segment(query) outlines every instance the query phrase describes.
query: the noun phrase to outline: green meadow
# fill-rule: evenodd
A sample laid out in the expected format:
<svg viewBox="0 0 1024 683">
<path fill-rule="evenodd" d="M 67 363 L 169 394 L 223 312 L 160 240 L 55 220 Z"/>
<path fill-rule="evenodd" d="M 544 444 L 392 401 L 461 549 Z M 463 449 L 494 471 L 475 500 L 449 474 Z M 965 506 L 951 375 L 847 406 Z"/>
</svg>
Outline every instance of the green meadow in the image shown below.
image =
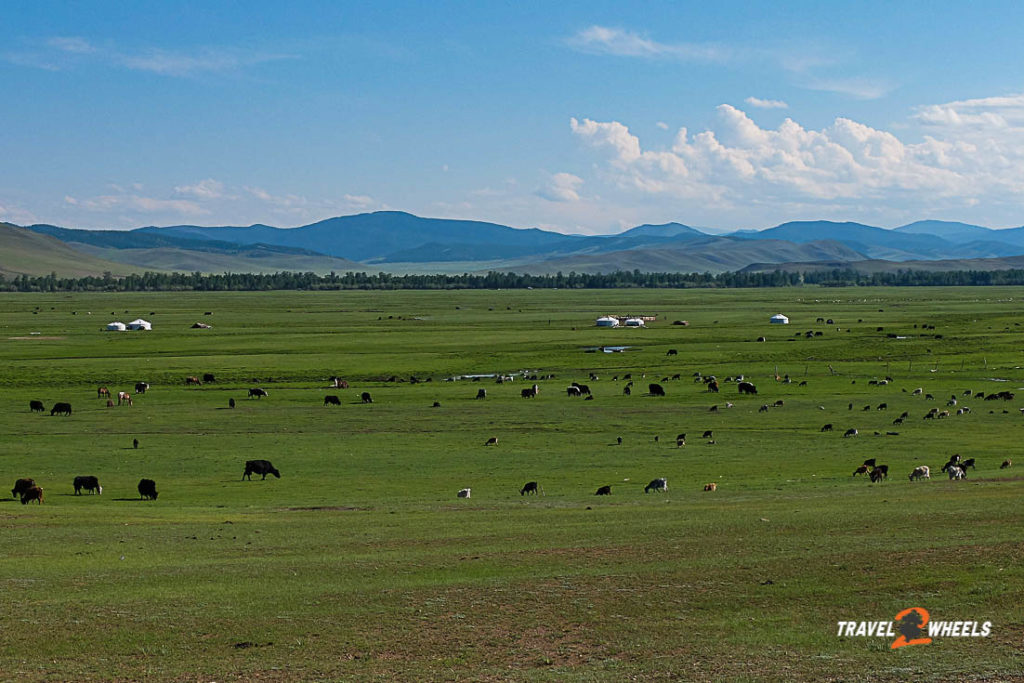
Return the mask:
<svg viewBox="0 0 1024 683">
<path fill-rule="evenodd" d="M 413 680 L 1020 680 L 1024 675 L 1024 288 L 804 288 L 757 290 L 568 290 L 0 295 L 0 485 L 30 476 L 45 492 L 42 506 L 0 495 L 0 679 L 33 681 Z M 933 643 L 892 650 L 892 638 L 839 637 L 837 621 L 886 621 L 916 605 L 936 620 L 992 622 L 990 638 L 936 638 Z M 597 329 L 593 320 L 604 314 L 656 314 L 648 329 Z M 954 452 L 978 462 L 965 481 L 950 482 L 939 469 Z M 877 484 L 851 474 L 868 457 L 889 465 L 889 479 Z M 270 459 L 283 476 L 241 480 L 246 459 Z M 75 475 L 97 475 L 103 495 L 73 495 Z M 106 322 L 151 320 L 152 332 L 104 332 Z M 107 407 L 99 387 L 134 393 L 133 406 Z M 141 501 L 135 486 L 142 477 L 156 480 L 158 500 Z M 594 400 L 568 397 L 566 387 L 573 381 L 590 385 Z M 741 374 L 759 388 L 756 396 L 740 395 L 732 378 Z M 509 382 L 447 378 L 498 373 L 516 376 Z M 694 373 L 717 376 L 722 390 L 710 394 Z M 654 477 L 668 478 L 667 493 L 643 493 Z M 918 464 L 931 467 L 931 481 L 907 480 Z M 71 417 L 49 415 L 58 400 L 73 404 Z M 545 495 L 520 496 L 523 483 L 536 480 Z M 185 378 L 206 373 L 217 381 L 186 387 Z M 664 398 L 645 395 L 652 381 L 665 387 Z M 777 311 L 790 316 L 790 325 L 767 324 Z M 328 389 L 332 375 L 347 379 L 348 389 Z M 950 410 L 949 418 L 923 419 L 929 409 Z M 1017 394 L 1012 400 L 982 400 L 1002 390 Z M 266 388 L 267 398 L 246 398 L 250 387 Z M 47 412 L 29 412 L 29 400 L 42 400 Z M 537 398 L 520 396 L 536 382 Z"/>
</svg>

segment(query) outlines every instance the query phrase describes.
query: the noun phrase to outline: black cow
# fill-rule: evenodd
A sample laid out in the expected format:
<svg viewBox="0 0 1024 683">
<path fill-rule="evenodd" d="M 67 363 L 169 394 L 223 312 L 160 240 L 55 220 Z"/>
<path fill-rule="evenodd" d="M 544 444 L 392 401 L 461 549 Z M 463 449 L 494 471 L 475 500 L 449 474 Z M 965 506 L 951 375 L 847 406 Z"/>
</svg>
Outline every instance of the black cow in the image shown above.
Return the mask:
<svg viewBox="0 0 1024 683">
<path fill-rule="evenodd" d="M 702 438 L 710 439 L 713 438 L 713 431 L 711 430 L 706 430 L 703 434 Z"/>
<path fill-rule="evenodd" d="M 539 489 L 538 482 L 534 481 L 531 481 L 526 483 L 520 491 L 521 496 L 529 493 L 534 495 L 538 494 Z"/>
<path fill-rule="evenodd" d="M 158 496 L 158 493 L 156 489 L 156 485 L 154 480 L 143 478 L 138 484 L 138 490 L 141 499 L 145 499 L 156 500 Z"/>
<path fill-rule="evenodd" d="M 579 386 L 574 385 L 567 387 L 567 397 L 577 397 L 581 396 L 581 392 Z M 627 391 L 630 387 L 626 387 Z"/>
<path fill-rule="evenodd" d="M 336 395 L 325 395 L 323 404 L 324 406 L 331 405 L 341 406 L 340 398 Z"/>
<path fill-rule="evenodd" d="M 235 401 L 233 398 L 229 398 L 229 407 L 231 408 L 235 408 Z"/>
<path fill-rule="evenodd" d="M 941 470 L 944 474 L 950 467 L 958 465 L 961 461 L 961 457 L 959 454 L 955 454 L 949 458 L 949 460 L 942 466 Z"/>
<path fill-rule="evenodd" d="M 73 481 L 73 484 L 75 495 L 80 495 L 81 490 L 84 489 L 91 493 L 102 494 L 102 488 L 99 483 L 97 477 L 89 475 L 91 476 L 76 476 Z"/>
<path fill-rule="evenodd" d="M 588 385 L 573 383 L 573 385 L 579 389 L 580 395 L 587 395 L 587 396 L 591 395 L 591 391 Z"/>
<path fill-rule="evenodd" d="M 888 474 L 888 465 L 876 465 L 872 470 L 872 475 L 878 474 L 881 477 L 887 478 Z"/>
<path fill-rule="evenodd" d="M 30 412 L 45 412 L 45 408 L 43 402 L 38 400 L 30 400 Z"/>
<path fill-rule="evenodd" d="M 248 398 L 257 397 L 259 400 L 263 397 L 268 396 L 268 392 L 266 390 L 256 387 L 258 388 L 250 388 L 248 391 Z"/>
<path fill-rule="evenodd" d="M 524 398 L 532 398 L 536 397 L 537 393 L 536 389 L 532 388 L 525 388 L 521 390 L 521 396 Z"/>
<path fill-rule="evenodd" d="M 212 383 L 216 382 L 214 374 L 210 373 L 204 373 L 201 380 L 205 383 Z"/>
<path fill-rule="evenodd" d="M 475 398 L 478 399 L 485 399 L 486 397 L 486 389 L 482 388 L 479 388 Z"/>
<path fill-rule="evenodd" d="M 652 383 L 649 386 L 649 395 L 654 396 L 665 396 L 665 392 L 663 387 L 660 384 Z"/>
<path fill-rule="evenodd" d="M 870 472 L 869 478 L 872 483 L 876 483 L 882 481 L 883 477 L 883 472 L 879 471 L 881 470 L 877 468 Z"/>
<path fill-rule="evenodd" d="M 824 425 L 823 426 L 820 431 L 823 432 L 829 432 L 833 431 L 833 424 L 829 423 Z"/>
<path fill-rule="evenodd" d="M 737 386 L 740 394 L 749 394 L 756 395 L 757 391 L 756 387 L 752 383 L 743 381 L 745 382 L 739 382 Z"/>
<path fill-rule="evenodd" d="M 262 480 L 266 479 L 267 474 L 271 474 L 280 479 L 280 472 L 274 467 L 270 461 L 264 460 L 251 460 L 245 462 L 245 470 L 243 476 L 243 480 L 247 478 L 251 481 L 251 476 L 253 473 L 262 475 Z"/>
<path fill-rule="evenodd" d="M 866 466 L 873 467 L 877 466 L 876 465 L 876 458 L 872 458 L 865 460 L 862 464 Z"/>
<path fill-rule="evenodd" d="M 969 458 L 962 461 L 960 465 L 962 469 L 966 472 L 966 469 L 969 467 L 976 469 L 975 462 L 975 458 Z"/>
<path fill-rule="evenodd" d="M 61 402 L 57 402 L 51 410 L 51 416 L 58 415 L 65 415 L 70 416 L 72 413 L 72 408 L 69 403 Z"/>
<path fill-rule="evenodd" d="M 595 494 L 599 496 L 604 495 L 611 495 L 611 485 L 605 485 L 598 488 Z"/>
<path fill-rule="evenodd" d="M 12 490 L 12 497 L 18 497 L 30 488 L 36 484 L 32 478 L 21 478 L 16 481 L 14 487 Z"/>
<path fill-rule="evenodd" d="M 623 388 L 623 394 L 629 396 L 627 395 L 631 395 L 631 389 L 628 385 Z"/>
<path fill-rule="evenodd" d="M 664 478 L 656 478 L 649 483 L 644 489 L 645 494 L 651 491 L 662 492 L 667 491 L 667 480 Z"/>
<path fill-rule="evenodd" d="M 43 490 L 34 484 L 22 493 L 20 501 L 23 505 L 35 499 L 41 505 L 43 501 Z"/>
<path fill-rule="evenodd" d="M 362 392 L 361 395 L 361 399 L 362 403 L 373 403 L 372 398 L 369 392 Z"/>
<path fill-rule="evenodd" d="M 142 382 L 137 382 L 135 385 L 135 390 L 136 394 L 144 394 L 150 388 L 148 383 Z"/>
<path fill-rule="evenodd" d="M 669 349 L 666 354 L 668 356 L 674 356 L 678 354 L 678 351 L 675 349 Z"/>
</svg>

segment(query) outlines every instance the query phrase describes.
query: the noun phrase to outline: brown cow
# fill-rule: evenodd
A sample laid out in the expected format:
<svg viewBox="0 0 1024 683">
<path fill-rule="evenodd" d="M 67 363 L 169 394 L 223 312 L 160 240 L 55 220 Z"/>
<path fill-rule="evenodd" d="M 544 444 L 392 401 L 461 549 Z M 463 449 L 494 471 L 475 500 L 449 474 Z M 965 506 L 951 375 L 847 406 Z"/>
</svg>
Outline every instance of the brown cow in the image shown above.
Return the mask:
<svg viewBox="0 0 1024 683">
<path fill-rule="evenodd" d="M 21 502 L 23 505 L 35 499 L 41 505 L 43 501 L 43 490 L 38 486 L 33 485 L 23 492 L 21 496 Z"/>
<path fill-rule="evenodd" d="M 704 486 L 704 491 L 707 492 L 713 492 L 717 490 L 717 484 L 713 482 L 709 483 Z"/>
<path fill-rule="evenodd" d="M 110 392 L 108 388 L 104 386 L 97 388 L 97 398 L 110 397 Z"/>
<path fill-rule="evenodd" d="M 185 381 L 186 385 L 201 385 L 202 383 L 198 377 L 194 376 L 188 376 Z"/>
</svg>

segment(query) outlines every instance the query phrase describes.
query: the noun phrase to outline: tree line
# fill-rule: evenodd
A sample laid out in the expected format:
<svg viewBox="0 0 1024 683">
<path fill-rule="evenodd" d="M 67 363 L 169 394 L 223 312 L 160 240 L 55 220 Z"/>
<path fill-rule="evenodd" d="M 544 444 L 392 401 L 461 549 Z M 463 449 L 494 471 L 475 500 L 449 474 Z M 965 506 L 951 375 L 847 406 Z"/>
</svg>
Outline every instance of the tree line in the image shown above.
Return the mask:
<svg viewBox="0 0 1024 683">
<path fill-rule="evenodd" d="M 19 275 L 9 279 L 0 274 L 0 292 L 72 292 L 213 291 L 334 290 L 386 290 L 529 289 L 708 288 L 741 288 L 794 287 L 806 284 L 832 287 L 845 286 L 969 286 L 1024 285 L 1024 269 L 932 272 L 905 270 L 881 273 L 862 273 L 852 269 L 801 271 L 698 273 L 619 271 L 608 273 L 558 273 L 551 275 L 533 275 L 512 273 L 397 275 L 381 272 L 374 274 L 350 272 L 321 275 L 310 272 L 281 272 L 266 274 L 242 273 L 205 274 L 201 273 L 162 273 L 148 272 L 117 277 L 108 272 L 102 275 L 75 278 L 59 277 L 54 273 L 44 276 Z"/>
</svg>

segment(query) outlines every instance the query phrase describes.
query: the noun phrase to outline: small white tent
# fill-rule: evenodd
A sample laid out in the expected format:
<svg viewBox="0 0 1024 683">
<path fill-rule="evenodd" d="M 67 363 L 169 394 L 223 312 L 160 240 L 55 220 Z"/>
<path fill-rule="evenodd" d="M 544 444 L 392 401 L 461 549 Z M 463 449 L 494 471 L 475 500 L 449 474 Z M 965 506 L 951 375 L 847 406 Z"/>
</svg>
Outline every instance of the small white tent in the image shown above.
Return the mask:
<svg viewBox="0 0 1024 683">
<path fill-rule="evenodd" d="M 110 323 L 106 327 L 106 331 L 124 331 L 127 329 L 125 324 L 119 321 L 115 321 Z"/>
<path fill-rule="evenodd" d="M 772 324 L 789 324 L 789 318 L 783 314 L 779 313 L 771 317 L 769 322 Z"/>
<path fill-rule="evenodd" d="M 645 327 L 645 321 L 640 318 L 629 318 L 625 320 L 625 325 L 628 327 Z"/>
<path fill-rule="evenodd" d="M 142 319 L 137 319 L 127 324 L 130 330 L 151 330 L 152 328 L 151 323 Z"/>
<path fill-rule="evenodd" d="M 615 327 L 619 326 L 619 321 L 617 318 L 609 316 L 605 316 L 597 319 L 596 321 L 596 325 L 602 327 Z"/>
</svg>

